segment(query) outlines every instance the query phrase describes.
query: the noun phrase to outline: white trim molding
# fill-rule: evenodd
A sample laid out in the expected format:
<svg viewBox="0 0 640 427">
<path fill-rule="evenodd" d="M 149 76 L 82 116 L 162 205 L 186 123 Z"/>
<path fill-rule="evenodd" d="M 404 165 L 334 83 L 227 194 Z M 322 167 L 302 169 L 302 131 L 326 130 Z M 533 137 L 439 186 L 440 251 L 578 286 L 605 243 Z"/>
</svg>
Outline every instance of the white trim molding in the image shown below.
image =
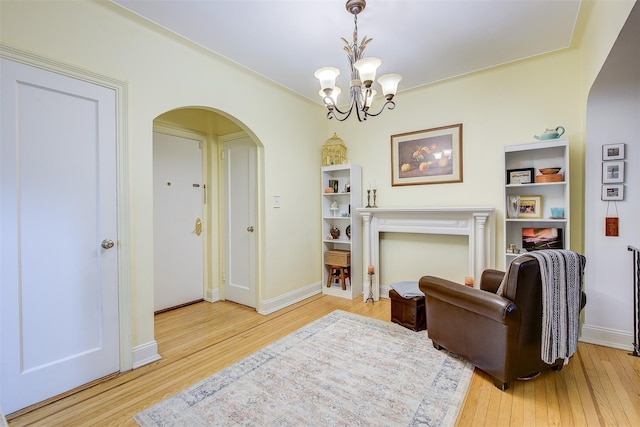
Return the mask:
<svg viewBox="0 0 640 427">
<path fill-rule="evenodd" d="M 317 282 L 299 289 L 292 291 L 272 299 L 260 301 L 258 305 L 258 314 L 267 315 L 310 297 L 322 293 L 322 282 Z"/>
<path fill-rule="evenodd" d="M 162 359 L 158 352 L 157 342 L 154 339 L 153 341 L 143 344 L 134 347 L 132 353 L 133 365 L 133 369 L 136 369 L 140 367 L 156 361 Z"/>
<path fill-rule="evenodd" d="M 211 303 L 215 302 L 220 301 L 220 289 L 218 288 L 214 288 L 212 289 L 208 289 L 206 290 L 206 294 L 204 300 Z"/>
<path fill-rule="evenodd" d="M 634 342 L 633 334 L 627 331 L 615 330 L 586 324 L 582 326 L 582 334 L 579 340 L 583 342 L 615 348 L 631 351 L 633 351 L 633 347 L 632 343 Z"/>
</svg>

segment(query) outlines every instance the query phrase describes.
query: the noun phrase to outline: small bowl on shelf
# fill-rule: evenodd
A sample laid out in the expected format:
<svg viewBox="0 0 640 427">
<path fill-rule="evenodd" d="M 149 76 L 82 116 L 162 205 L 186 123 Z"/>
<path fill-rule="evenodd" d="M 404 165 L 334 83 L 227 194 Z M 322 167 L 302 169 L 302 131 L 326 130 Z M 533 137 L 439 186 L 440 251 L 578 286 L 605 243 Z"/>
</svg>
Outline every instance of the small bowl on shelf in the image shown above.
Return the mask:
<svg viewBox="0 0 640 427">
<path fill-rule="evenodd" d="M 547 175 L 556 174 L 562 169 L 560 168 L 542 168 L 538 170 L 544 175 Z"/>
</svg>

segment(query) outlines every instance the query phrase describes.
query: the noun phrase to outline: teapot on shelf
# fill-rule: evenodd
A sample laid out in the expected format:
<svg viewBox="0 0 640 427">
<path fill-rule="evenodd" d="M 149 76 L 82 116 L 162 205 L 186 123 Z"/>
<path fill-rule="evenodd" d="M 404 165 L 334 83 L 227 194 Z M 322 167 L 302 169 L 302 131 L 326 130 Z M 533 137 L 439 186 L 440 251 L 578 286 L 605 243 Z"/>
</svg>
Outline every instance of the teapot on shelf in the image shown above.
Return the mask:
<svg viewBox="0 0 640 427">
<path fill-rule="evenodd" d="M 561 136 L 565 133 L 565 128 L 561 126 L 559 126 L 554 129 L 546 129 L 544 133 L 541 135 L 534 135 L 534 139 L 535 138 L 539 140 L 546 140 L 559 138 Z"/>
</svg>

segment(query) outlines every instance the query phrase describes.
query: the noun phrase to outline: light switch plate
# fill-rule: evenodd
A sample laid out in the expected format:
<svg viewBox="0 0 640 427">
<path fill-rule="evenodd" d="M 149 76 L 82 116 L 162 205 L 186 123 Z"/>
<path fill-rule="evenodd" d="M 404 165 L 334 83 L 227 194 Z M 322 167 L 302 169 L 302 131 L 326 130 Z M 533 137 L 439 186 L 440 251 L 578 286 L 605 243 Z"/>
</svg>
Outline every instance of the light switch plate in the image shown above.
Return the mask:
<svg viewBox="0 0 640 427">
<path fill-rule="evenodd" d="M 273 198 L 273 207 L 275 208 L 279 208 L 281 207 L 280 200 L 280 196 L 278 195 L 274 195 Z"/>
</svg>

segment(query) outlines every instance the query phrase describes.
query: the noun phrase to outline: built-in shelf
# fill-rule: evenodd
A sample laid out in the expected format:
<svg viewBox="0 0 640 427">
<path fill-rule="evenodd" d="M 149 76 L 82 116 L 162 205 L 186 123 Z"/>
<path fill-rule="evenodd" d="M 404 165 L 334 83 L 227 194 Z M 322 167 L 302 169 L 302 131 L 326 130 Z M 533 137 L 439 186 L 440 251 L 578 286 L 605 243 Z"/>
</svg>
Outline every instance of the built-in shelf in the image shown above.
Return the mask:
<svg viewBox="0 0 640 427">
<path fill-rule="evenodd" d="M 361 219 L 354 211 L 361 206 L 361 167 L 353 164 L 323 166 L 321 171 L 322 191 L 322 285 L 323 293 L 350 299 L 354 298 L 362 294 L 362 254 Z M 329 270 L 324 261 L 324 253 L 329 250 L 345 250 L 350 251 L 350 259 L 351 265 L 349 271 L 351 276 L 345 291 L 340 284 L 334 283 L 328 288 L 327 285 Z M 333 227 L 340 229 L 340 237 L 336 239 L 326 239 Z M 337 181 L 337 192 L 328 193 L 324 190 L 329 186 L 329 181 Z M 349 228 L 351 237 L 347 238 L 347 228 Z M 348 184 L 350 191 L 344 191 Z M 335 202 L 337 209 L 331 207 Z"/>
<path fill-rule="evenodd" d="M 562 186 L 566 185 L 566 181 L 561 181 L 563 182 L 542 183 L 520 184 L 508 184 L 504 186 L 507 188 L 513 188 L 536 187 L 557 186 Z"/>
<path fill-rule="evenodd" d="M 504 219 L 504 228 L 505 268 L 507 268 L 513 259 L 526 251 L 523 247 L 523 229 L 530 232 L 538 229 L 542 233 L 551 234 L 555 232 L 560 233 L 562 237 L 550 244 L 556 247 L 560 244 L 562 249 L 569 249 L 570 243 L 570 215 L 569 152 L 567 139 L 550 140 L 512 145 L 504 147 L 504 165 L 505 173 L 504 198 L 505 202 Z M 510 218 L 506 206 L 507 198 L 514 195 L 527 196 L 540 196 L 541 206 L 539 218 Z M 531 183 L 513 184 L 507 184 L 507 170 L 534 169 L 534 175 Z M 541 175 L 540 168 L 559 167 L 562 181 L 552 182 L 535 182 L 537 176 Z M 551 212 L 551 208 L 564 208 L 564 218 L 554 217 Z M 515 246 L 519 253 L 508 253 L 507 249 L 511 243 Z"/>
</svg>

